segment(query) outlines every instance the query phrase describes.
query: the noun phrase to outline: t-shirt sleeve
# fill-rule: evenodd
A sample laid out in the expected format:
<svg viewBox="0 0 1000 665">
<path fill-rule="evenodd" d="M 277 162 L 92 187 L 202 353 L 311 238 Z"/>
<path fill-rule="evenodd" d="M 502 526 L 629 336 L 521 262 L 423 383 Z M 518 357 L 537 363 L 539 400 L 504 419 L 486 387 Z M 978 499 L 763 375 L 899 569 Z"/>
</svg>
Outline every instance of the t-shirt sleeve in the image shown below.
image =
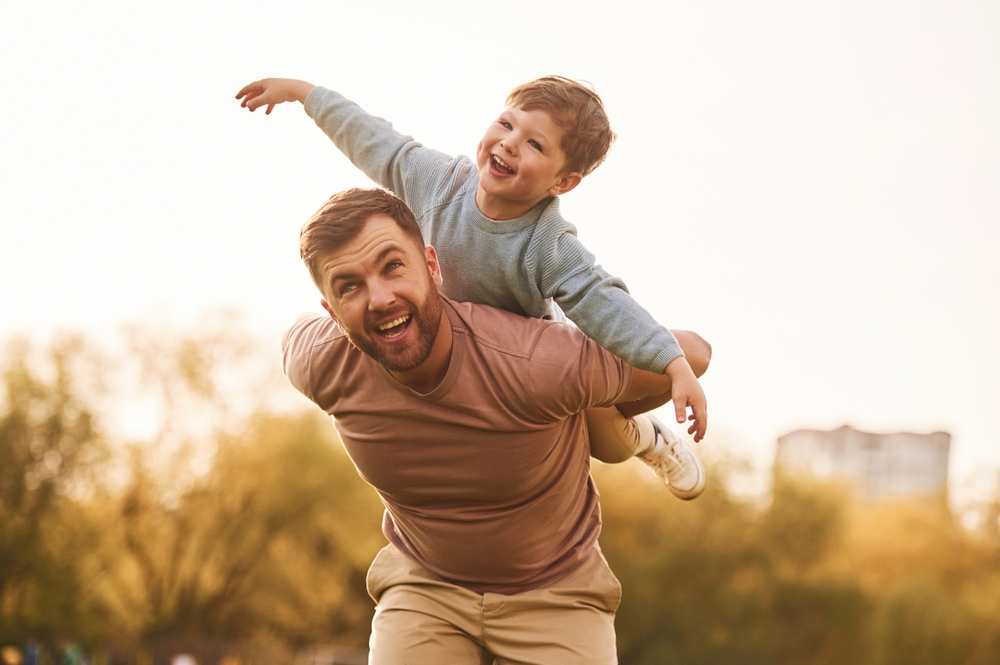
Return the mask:
<svg viewBox="0 0 1000 665">
<path fill-rule="evenodd" d="M 624 361 L 606 350 L 579 330 L 567 324 L 551 323 L 544 328 L 532 350 L 528 364 L 530 381 L 529 398 L 540 419 L 547 421 L 560 420 L 590 407 L 613 405 L 624 394 L 631 380 L 632 368 Z"/>
<path fill-rule="evenodd" d="M 404 200 L 416 216 L 420 217 L 429 205 L 435 192 L 441 187 L 457 160 L 450 156 L 424 146 L 412 138 L 396 131 L 388 121 L 370 114 L 354 102 L 331 90 L 318 86 L 313 89 L 304 102 L 305 111 L 349 159 L 371 179 L 391 191 Z"/>
<path fill-rule="evenodd" d="M 283 371 L 294 387 L 313 402 L 317 402 L 313 374 L 313 360 L 318 342 L 328 337 L 331 330 L 335 325 L 331 318 L 313 314 L 301 316 L 282 338 Z"/>
</svg>

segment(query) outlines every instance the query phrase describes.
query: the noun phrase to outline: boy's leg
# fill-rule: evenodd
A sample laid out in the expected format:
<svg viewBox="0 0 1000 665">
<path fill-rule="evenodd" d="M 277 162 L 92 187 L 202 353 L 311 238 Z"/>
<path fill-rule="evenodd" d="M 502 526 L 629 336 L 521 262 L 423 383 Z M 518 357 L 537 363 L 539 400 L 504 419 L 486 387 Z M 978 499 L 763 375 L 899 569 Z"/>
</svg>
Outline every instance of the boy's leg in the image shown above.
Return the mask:
<svg viewBox="0 0 1000 665">
<path fill-rule="evenodd" d="M 635 456 L 651 467 L 677 497 L 688 500 L 698 497 L 704 489 L 706 476 L 704 468 L 686 440 L 676 435 L 650 414 L 640 414 L 628 419 L 614 407 L 588 409 L 585 413 L 587 419 L 592 456 L 606 463 L 619 463 Z"/>
<path fill-rule="evenodd" d="M 615 407 L 595 407 L 585 410 L 587 422 L 592 456 L 605 463 L 619 463 L 651 448 L 655 443 L 655 432 L 651 424 L 644 414 L 628 419 Z"/>
</svg>

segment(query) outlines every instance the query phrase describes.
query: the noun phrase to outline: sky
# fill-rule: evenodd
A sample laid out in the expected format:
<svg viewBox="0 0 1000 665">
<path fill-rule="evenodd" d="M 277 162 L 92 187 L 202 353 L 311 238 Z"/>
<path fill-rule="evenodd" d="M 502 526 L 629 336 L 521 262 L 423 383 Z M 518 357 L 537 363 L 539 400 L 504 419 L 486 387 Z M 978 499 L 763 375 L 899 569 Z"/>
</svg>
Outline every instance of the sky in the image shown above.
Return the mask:
<svg viewBox="0 0 1000 665">
<path fill-rule="evenodd" d="M 514 85 L 551 72 L 586 80 L 602 95 L 618 138 L 605 163 L 562 200 L 563 212 L 604 267 L 625 279 L 636 299 L 667 327 L 697 330 L 713 344 L 713 365 L 704 379 L 712 428 L 742 453 L 769 462 L 775 437 L 791 429 L 852 426 L 872 431 L 948 431 L 953 435 L 952 488 L 1000 479 L 1000 448 L 995 425 L 1000 401 L 1000 45 L 1000 5 L 984 0 L 797 3 L 791 0 L 603 3 L 471 2 L 157 3 L 18 3 L 0 0 L 0 53 L 7 96 L 0 112 L 0 296 L 0 337 L 26 332 L 41 338 L 63 329 L 107 336 L 123 322 L 192 327 L 217 308 L 234 309 L 260 336 L 275 340 L 298 313 L 318 309 L 318 295 L 296 255 L 301 224 L 332 192 L 368 184 L 295 103 L 279 106 L 270 116 L 241 109 L 233 96 L 246 82 L 269 76 L 300 78 L 338 90 L 425 144 L 452 154 L 470 154 Z"/>
</svg>

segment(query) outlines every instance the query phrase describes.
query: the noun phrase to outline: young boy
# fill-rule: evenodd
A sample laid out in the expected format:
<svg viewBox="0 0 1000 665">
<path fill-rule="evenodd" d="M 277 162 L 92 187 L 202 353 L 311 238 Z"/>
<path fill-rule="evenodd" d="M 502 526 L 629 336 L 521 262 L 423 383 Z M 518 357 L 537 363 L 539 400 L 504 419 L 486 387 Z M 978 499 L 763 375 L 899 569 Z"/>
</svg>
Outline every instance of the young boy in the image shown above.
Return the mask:
<svg viewBox="0 0 1000 665">
<path fill-rule="evenodd" d="M 602 103 L 594 91 L 571 79 L 551 75 L 520 86 L 508 95 L 507 106 L 488 128 L 477 149 L 475 162 L 465 157 L 454 158 L 424 147 L 395 131 L 389 123 L 368 113 L 336 92 L 294 79 L 265 79 L 248 84 L 235 95 L 250 112 L 267 105 L 267 115 L 281 102 L 298 101 L 343 153 L 368 176 L 403 199 L 414 213 L 427 243 L 436 247 L 444 280 L 444 293 L 453 300 L 478 302 L 533 317 L 560 317 L 552 301 L 587 335 L 635 367 L 670 374 L 677 421 L 684 424 L 688 405 L 693 411 L 688 431 L 699 442 L 707 427 L 706 398 L 677 340 L 630 297 L 623 282 L 596 266 L 594 256 L 578 241 L 575 228 L 560 216 L 558 196 L 571 190 L 604 159 L 613 137 Z M 635 455 L 651 466 L 679 499 L 693 499 L 703 491 L 706 473 L 690 446 L 646 412 L 660 403 L 633 404 L 587 411 L 592 456 L 614 464 Z"/>
</svg>

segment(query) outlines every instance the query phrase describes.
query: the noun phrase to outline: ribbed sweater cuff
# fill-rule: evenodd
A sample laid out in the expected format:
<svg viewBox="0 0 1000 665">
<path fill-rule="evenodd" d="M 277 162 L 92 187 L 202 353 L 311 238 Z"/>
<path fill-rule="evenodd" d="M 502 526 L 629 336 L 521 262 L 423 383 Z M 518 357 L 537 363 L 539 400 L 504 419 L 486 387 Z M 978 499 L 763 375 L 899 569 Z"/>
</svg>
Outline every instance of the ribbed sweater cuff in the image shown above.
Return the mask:
<svg viewBox="0 0 1000 665">
<path fill-rule="evenodd" d="M 651 370 L 659 373 L 663 373 L 668 364 L 678 357 L 682 357 L 685 355 L 678 344 L 661 350 L 654 357 L 651 365 Z"/>
</svg>

